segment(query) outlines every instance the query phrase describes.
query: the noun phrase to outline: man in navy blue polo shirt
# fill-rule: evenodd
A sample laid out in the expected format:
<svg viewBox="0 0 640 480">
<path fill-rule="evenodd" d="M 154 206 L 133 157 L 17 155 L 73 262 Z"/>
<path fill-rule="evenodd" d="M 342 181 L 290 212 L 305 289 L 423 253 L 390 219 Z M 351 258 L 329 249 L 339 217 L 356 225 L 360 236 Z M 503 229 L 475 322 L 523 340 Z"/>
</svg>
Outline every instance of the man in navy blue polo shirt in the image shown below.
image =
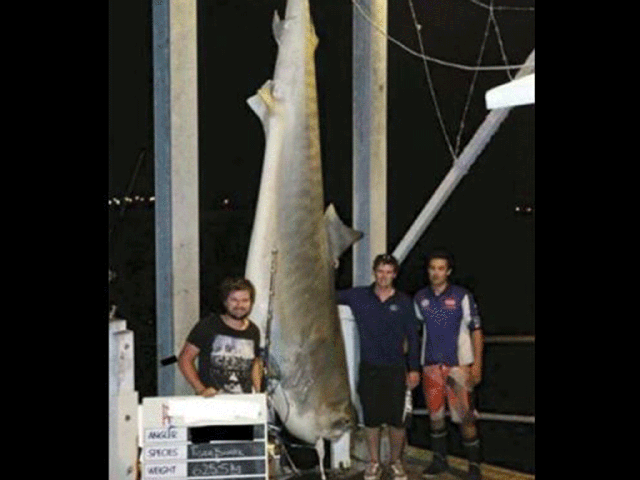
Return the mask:
<svg viewBox="0 0 640 480">
<path fill-rule="evenodd" d="M 417 317 L 424 321 L 421 360 L 423 367 L 423 387 L 430 418 L 431 436 L 434 459 L 431 465 L 423 472 L 423 476 L 430 478 L 447 469 L 446 455 L 447 443 L 447 430 L 445 420 L 445 398 L 449 406 L 451 420 L 459 425 L 467 457 L 469 461 L 468 480 L 480 480 L 480 443 L 478 438 L 473 407 L 471 403 L 471 391 L 481 381 L 483 338 L 477 305 L 471 293 L 463 287 L 451 284 L 449 280 L 453 265 L 452 256 L 446 252 L 434 252 L 426 259 L 430 285 L 418 291 L 414 298 Z"/>
<path fill-rule="evenodd" d="M 375 258 L 373 266 L 375 281 L 372 285 L 338 291 L 338 303 L 350 306 L 358 328 L 360 343 L 360 361 L 358 391 L 362 405 L 366 436 L 371 460 L 365 471 L 365 480 L 379 480 L 382 472 L 379 458 L 380 428 L 384 423 L 389 426 L 391 467 L 394 480 L 406 480 L 407 476 L 402 465 L 402 453 L 405 437 L 404 413 L 406 388 L 414 389 L 419 383 L 420 377 L 418 333 L 418 323 L 410 296 L 395 289 L 393 284 L 398 272 L 398 262 L 392 255 L 382 254 Z M 408 371 L 404 347 L 406 338 L 408 348 Z"/>
</svg>

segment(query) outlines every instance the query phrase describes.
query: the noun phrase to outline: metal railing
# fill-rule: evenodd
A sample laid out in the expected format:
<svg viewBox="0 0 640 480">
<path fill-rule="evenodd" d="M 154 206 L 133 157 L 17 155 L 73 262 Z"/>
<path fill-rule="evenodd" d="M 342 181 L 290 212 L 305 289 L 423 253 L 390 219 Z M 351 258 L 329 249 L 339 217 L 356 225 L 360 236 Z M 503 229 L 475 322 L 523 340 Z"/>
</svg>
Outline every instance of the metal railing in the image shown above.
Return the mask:
<svg viewBox="0 0 640 480">
<path fill-rule="evenodd" d="M 535 424 L 535 415 L 504 414 L 485 412 L 476 412 L 476 418 L 480 420 L 498 421 L 520 423 Z M 492 335 L 484 337 L 485 344 L 524 343 L 535 344 L 535 335 Z M 412 413 L 415 415 L 428 415 L 428 409 L 414 409 Z"/>
<path fill-rule="evenodd" d="M 535 343 L 535 335 L 491 335 L 489 336 L 485 336 L 484 340 L 485 344 L 511 343 Z"/>
</svg>

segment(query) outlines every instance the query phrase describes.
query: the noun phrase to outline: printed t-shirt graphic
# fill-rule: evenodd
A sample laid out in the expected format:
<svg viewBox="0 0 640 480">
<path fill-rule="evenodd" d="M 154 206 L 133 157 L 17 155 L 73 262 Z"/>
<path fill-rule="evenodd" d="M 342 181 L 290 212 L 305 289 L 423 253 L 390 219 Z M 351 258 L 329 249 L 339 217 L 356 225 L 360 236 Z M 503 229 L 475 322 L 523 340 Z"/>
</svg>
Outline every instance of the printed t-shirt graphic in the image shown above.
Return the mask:
<svg viewBox="0 0 640 480">
<path fill-rule="evenodd" d="M 243 391 L 251 391 L 251 380 L 250 376 L 251 366 L 254 356 L 254 344 L 253 340 L 222 335 L 217 335 L 213 340 L 211 351 L 211 377 L 216 385 L 220 385 L 223 390 L 229 393 L 243 393 Z"/>
</svg>

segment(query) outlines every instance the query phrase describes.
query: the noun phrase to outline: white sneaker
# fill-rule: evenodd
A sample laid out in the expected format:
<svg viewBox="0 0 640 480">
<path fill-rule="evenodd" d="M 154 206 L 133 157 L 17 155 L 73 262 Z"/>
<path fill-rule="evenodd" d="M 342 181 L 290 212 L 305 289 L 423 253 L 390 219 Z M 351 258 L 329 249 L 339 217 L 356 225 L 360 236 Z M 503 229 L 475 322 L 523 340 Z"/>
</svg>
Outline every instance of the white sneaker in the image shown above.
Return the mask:
<svg viewBox="0 0 640 480">
<path fill-rule="evenodd" d="M 401 461 L 396 461 L 390 465 L 392 472 L 392 474 L 393 480 L 407 480 L 407 475 L 403 467 L 403 465 Z"/>
<path fill-rule="evenodd" d="M 382 471 L 381 468 L 380 463 L 376 462 L 372 462 L 367 465 L 364 474 L 364 480 L 380 480 Z"/>
</svg>

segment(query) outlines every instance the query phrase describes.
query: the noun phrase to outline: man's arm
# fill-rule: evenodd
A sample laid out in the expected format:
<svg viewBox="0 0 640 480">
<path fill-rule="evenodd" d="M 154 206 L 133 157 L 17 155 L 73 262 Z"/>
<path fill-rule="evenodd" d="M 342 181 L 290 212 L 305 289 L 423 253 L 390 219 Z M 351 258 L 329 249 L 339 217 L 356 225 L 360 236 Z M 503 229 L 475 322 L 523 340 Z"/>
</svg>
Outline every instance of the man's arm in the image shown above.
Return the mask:
<svg viewBox="0 0 640 480">
<path fill-rule="evenodd" d="M 472 338 L 474 353 L 474 361 L 470 368 L 470 381 L 473 387 L 479 384 L 482 378 L 483 353 L 484 341 L 483 331 L 479 328 L 472 331 Z"/>
<path fill-rule="evenodd" d="M 416 388 L 420 381 L 420 375 L 418 329 L 419 324 L 415 314 L 413 301 L 410 301 L 405 318 L 405 346 L 408 354 L 409 366 L 409 371 L 407 375 L 407 384 L 410 389 Z"/>
<path fill-rule="evenodd" d="M 253 387 L 255 393 L 261 392 L 262 381 L 264 369 L 263 363 L 261 357 L 255 357 L 252 364 L 251 374 L 251 378 Z"/>
<path fill-rule="evenodd" d="M 189 384 L 193 387 L 197 394 L 205 397 L 214 396 L 217 392 L 214 388 L 210 387 L 207 388 L 201 381 L 195 367 L 195 360 L 201 350 L 194 345 L 186 341 L 184 346 L 178 357 L 178 363 L 179 369 Z"/>
</svg>

